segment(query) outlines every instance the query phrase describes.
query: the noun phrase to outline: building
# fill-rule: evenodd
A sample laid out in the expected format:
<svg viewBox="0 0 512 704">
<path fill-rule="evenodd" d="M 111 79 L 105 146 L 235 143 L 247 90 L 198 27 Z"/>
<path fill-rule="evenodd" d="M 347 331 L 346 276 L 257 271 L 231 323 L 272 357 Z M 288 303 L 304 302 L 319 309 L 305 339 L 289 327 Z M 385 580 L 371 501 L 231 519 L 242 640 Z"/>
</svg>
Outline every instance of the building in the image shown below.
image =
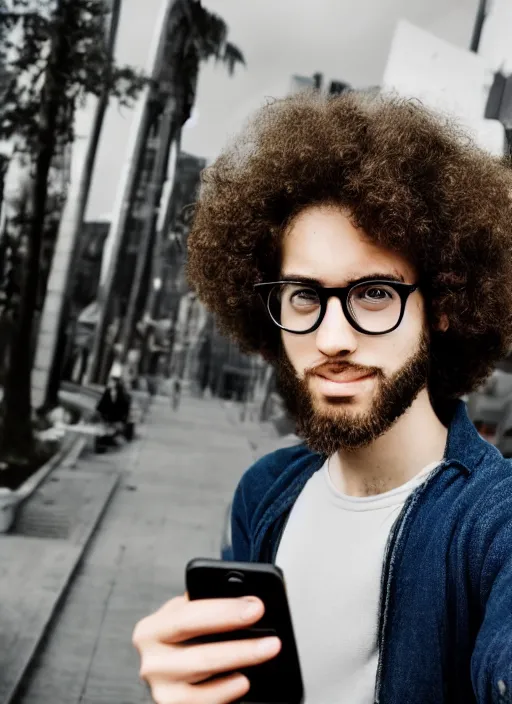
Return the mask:
<svg viewBox="0 0 512 704">
<path fill-rule="evenodd" d="M 72 296 L 74 307 L 82 310 L 96 299 L 100 280 L 102 259 L 105 242 L 107 238 L 110 226 L 110 220 L 104 219 L 103 220 L 84 222 L 79 236 L 82 244 L 81 256 L 76 269 L 76 276 L 73 283 Z"/>
<path fill-rule="evenodd" d="M 320 73 L 316 73 L 311 76 L 292 75 L 290 85 L 290 94 L 294 94 L 303 91 L 308 91 L 315 90 L 319 91 L 326 90 L 330 95 L 339 94 L 352 89 L 349 84 L 338 79 L 329 80 L 329 83 L 324 85 L 324 76 Z"/>
<path fill-rule="evenodd" d="M 495 71 L 491 63 L 483 56 L 455 46 L 403 20 L 397 24 L 383 78 L 383 89 L 408 97 L 415 97 L 433 109 L 454 116 L 480 146 L 495 155 L 503 155 L 505 147 L 505 135 L 503 126 L 497 119 L 486 119 L 486 108 L 494 78 Z"/>
</svg>

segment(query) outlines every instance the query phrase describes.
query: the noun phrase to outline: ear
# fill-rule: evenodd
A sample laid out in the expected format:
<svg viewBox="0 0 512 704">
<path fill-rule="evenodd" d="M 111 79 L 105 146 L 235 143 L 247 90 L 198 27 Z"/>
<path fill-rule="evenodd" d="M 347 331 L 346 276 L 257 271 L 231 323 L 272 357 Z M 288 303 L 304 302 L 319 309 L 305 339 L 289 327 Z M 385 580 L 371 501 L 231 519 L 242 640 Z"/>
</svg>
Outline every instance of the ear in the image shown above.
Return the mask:
<svg viewBox="0 0 512 704">
<path fill-rule="evenodd" d="M 448 317 L 444 312 L 440 317 L 438 322 L 436 326 L 436 330 L 441 332 L 445 332 L 448 330 L 449 326 L 449 321 Z"/>
</svg>

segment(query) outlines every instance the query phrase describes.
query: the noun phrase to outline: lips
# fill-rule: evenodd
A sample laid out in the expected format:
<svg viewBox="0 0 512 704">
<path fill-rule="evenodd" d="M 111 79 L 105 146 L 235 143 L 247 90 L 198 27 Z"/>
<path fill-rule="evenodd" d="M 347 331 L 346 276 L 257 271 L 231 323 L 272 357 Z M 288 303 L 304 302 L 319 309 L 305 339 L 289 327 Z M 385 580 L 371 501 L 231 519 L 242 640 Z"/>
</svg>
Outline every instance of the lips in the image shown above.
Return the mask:
<svg viewBox="0 0 512 704">
<path fill-rule="evenodd" d="M 334 399 L 351 398 L 370 391 L 373 385 L 375 374 L 367 370 L 363 371 L 365 372 L 346 369 L 341 372 L 325 371 L 313 373 L 312 378 L 313 384 L 317 391 L 322 397 Z"/>
<path fill-rule="evenodd" d="M 315 372 L 315 375 L 326 380 L 342 384 L 343 383 L 349 383 L 359 381 L 373 375 L 371 371 L 366 370 L 362 371 L 358 371 L 350 369 L 346 369 L 341 371 L 329 370 L 323 370 L 320 372 Z"/>
</svg>

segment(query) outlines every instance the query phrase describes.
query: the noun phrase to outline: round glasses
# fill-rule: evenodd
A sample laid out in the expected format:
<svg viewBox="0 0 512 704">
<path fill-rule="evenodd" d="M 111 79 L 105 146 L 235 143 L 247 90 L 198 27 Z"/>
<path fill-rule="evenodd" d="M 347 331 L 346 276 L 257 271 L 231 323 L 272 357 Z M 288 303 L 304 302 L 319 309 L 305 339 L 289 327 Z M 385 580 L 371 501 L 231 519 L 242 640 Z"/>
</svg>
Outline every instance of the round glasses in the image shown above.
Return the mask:
<svg viewBox="0 0 512 704">
<path fill-rule="evenodd" d="M 369 335 L 382 335 L 393 331 L 399 326 L 403 318 L 408 297 L 418 288 L 418 284 L 411 284 L 385 279 L 367 279 L 343 288 L 326 288 L 319 285 L 296 281 L 281 281 L 257 284 L 254 286 L 266 307 L 271 320 L 281 329 L 296 334 L 305 334 L 315 331 L 321 324 L 326 312 L 329 299 L 335 297 L 340 300 L 345 317 L 356 331 Z"/>
</svg>

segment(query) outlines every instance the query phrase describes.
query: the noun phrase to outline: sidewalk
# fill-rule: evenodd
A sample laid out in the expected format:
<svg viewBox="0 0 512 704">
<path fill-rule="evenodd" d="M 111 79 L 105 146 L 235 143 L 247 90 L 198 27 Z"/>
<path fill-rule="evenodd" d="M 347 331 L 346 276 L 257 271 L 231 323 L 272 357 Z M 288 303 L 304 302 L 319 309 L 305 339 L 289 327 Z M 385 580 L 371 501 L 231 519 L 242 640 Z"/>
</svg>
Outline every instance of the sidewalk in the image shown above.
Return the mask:
<svg viewBox="0 0 512 704">
<path fill-rule="evenodd" d="M 187 561 L 194 556 L 218 557 L 225 511 L 240 475 L 254 460 L 245 431 L 231 422 L 219 401 L 184 398 L 180 409 L 173 413 L 167 400 L 156 398 L 141 432 L 143 436 L 117 454 L 107 455 L 103 463 L 95 459 L 91 471 L 101 473 L 114 457 L 121 477 L 117 490 L 54 622 L 44 647 L 34 663 L 16 699 L 16 704 L 146 704 L 149 696 L 138 680 L 138 660 L 130 642 L 135 622 L 184 590 L 184 572 Z M 258 431 L 253 426 L 249 431 L 254 438 Z"/>
</svg>

